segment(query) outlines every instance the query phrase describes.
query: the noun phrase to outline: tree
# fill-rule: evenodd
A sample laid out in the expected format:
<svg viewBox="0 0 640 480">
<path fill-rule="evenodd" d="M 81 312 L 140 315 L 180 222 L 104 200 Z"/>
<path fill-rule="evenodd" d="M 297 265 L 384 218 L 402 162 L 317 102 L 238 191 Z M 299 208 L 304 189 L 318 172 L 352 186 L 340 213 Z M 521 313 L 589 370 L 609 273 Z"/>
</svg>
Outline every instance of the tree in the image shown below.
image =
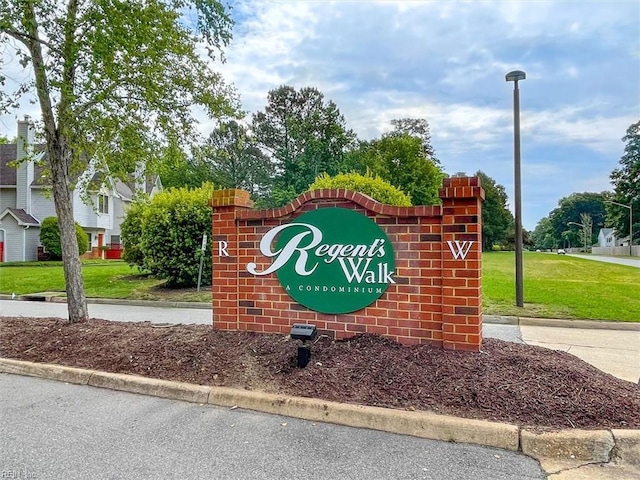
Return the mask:
<svg viewBox="0 0 640 480">
<path fill-rule="evenodd" d="M 425 156 L 421 139 L 405 134 L 399 135 L 393 134 L 384 136 L 372 144 L 380 156 L 385 174 L 381 176 L 410 196 L 414 205 L 434 205 L 440 203 L 438 191 L 442 184 L 444 174 L 438 166 L 429 158 Z"/>
<path fill-rule="evenodd" d="M 361 142 L 358 149 L 346 156 L 345 166 L 348 170 L 363 174 L 371 173 L 380 177 L 409 195 L 414 205 L 434 205 L 440 203 L 438 192 L 445 174 L 435 163 L 424 154 L 422 139 L 406 134 L 393 133 L 384 135 L 380 138 L 367 142 Z"/>
<path fill-rule="evenodd" d="M 4 3 L 0 15 L 0 44 L 15 51 L 22 65 L 30 67 L 34 79 L 20 85 L 12 93 L 5 88 L 7 78 L 0 75 L 0 108 L 6 111 L 14 107 L 18 100 L 33 87 L 41 110 L 47 164 L 51 175 L 53 196 L 60 227 L 64 269 L 70 322 L 86 320 L 88 315 L 75 234 L 71 194 L 80 173 L 86 169 L 88 160 L 96 159 L 118 177 L 128 175 L 144 161 L 151 165 L 161 157 L 167 138 L 179 139 L 186 144 L 196 136 L 191 110 L 193 104 L 201 105 L 210 116 L 234 114 L 236 106 L 230 90 L 198 54 L 200 42 L 204 42 L 212 59 L 230 39 L 231 20 L 221 3 L 215 0 L 150 0 L 143 2 L 17 0 Z M 184 21 L 182 15 L 192 15 Z"/>
<path fill-rule="evenodd" d="M 212 173 L 209 165 L 195 156 L 187 154 L 180 146 L 177 141 L 172 140 L 166 148 L 158 166 L 158 173 L 164 188 L 179 188 L 183 187 L 192 188 L 199 188 L 203 183 L 212 182 Z"/>
<path fill-rule="evenodd" d="M 640 237 L 640 121 L 633 124 L 627 129 L 626 134 L 622 139 L 626 143 L 624 153 L 619 162 L 620 167 L 613 170 L 610 176 L 614 189 L 613 196 L 608 199 L 618 203 L 631 206 L 633 217 L 633 224 L 634 238 Z M 629 236 L 629 209 L 613 204 L 607 204 L 607 218 L 608 224 L 614 226 L 618 237 Z"/>
<path fill-rule="evenodd" d="M 485 192 L 485 200 L 482 206 L 482 228 L 483 250 L 488 251 L 492 250 L 493 245 L 501 245 L 506 243 L 510 226 L 514 221 L 513 217 L 507 206 L 508 198 L 504 186 L 496 183 L 496 181 L 481 171 L 477 171 L 475 175 L 480 178 L 481 185 Z"/>
<path fill-rule="evenodd" d="M 198 151 L 199 164 L 205 165 L 211 173 L 210 179 L 213 183 L 222 188 L 239 188 L 250 192 L 254 198 L 263 197 L 270 192 L 274 174 L 274 167 L 269 158 L 260 149 L 254 137 L 250 135 L 247 128 L 233 119 L 223 123 L 211 133 L 204 145 Z"/>
<path fill-rule="evenodd" d="M 551 211 L 549 215 L 550 230 L 557 245 L 565 246 L 565 242 L 574 245 L 584 245 L 584 237 L 579 232 L 580 227 L 576 228 L 570 222 L 582 224 L 582 219 L 581 215 L 589 215 L 593 220 L 593 225 L 591 238 L 587 238 L 587 245 L 594 243 L 594 235 L 597 235 L 599 229 L 604 227 L 605 221 L 605 205 L 606 193 L 599 193 L 585 192 L 583 193 L 573 193 L 567 197 L 563 197 L 558 203 L 558 207 Z"/>
<path fill-rule="evenodd" d="M 554 249 L 558 247 L 558 242 L 554 233 L 553 227 L 549 218 L 545 217 L 539 221 L 531 235 L 532 239 L 536 248 L 544 250 L 550 249 Z"/>
<path fill-rule="evenodd" d="M 430 126 L 426 119 L 404 118 L 391 120 L 391 124 L 395 127 L 394 128 L 390 135 L 400 135 L 407 134 L 411 136 L 420 138 L 422 142 L 423 150 L 426 156 L 439 166 L 440 162 L 435 155 L 435 150 L 431 144 Z"/>
<path fill-rule="evenodd" d="M 288 85 L 269 91 L 267 105 L 264 110 L 253 115 L 251 128 L 259 145 L 269 152 L 276 169 L 274 185 L 274 195 L 286 201 L 305 191 L 319 174 L 335 175 L 340 169 L 346 150 L 352 146 L 355 140 L 355 134 L 346 128 L 345 120 L 334 102 L 330 101 L 326 102 L 322 93 L 311 87 L 302 88 L 298 91 Z"/>
</svg>

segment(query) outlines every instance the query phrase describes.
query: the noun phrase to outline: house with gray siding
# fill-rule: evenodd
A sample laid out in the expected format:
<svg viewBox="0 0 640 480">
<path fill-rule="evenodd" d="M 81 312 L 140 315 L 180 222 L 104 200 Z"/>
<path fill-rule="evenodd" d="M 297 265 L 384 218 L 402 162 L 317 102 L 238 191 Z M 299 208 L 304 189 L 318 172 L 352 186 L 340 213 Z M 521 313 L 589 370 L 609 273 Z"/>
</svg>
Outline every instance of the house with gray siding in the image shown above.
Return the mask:
<svg viewBox="0 0 640 480">
<path fill-rule="evenodd" d="M 29 118 L 18 121 L 17 143 L 0 145 L 0 262 L 38 260 L 40 224 L 45 217 L 57 216 L 48 180 L 45 176 L 45 169 L 38 164 L 44 159 L 45 151 L 34 143 L 35 137 L 33 125 Z M 133 201 L 134 191 L 153 195 L 162 188 L 158 177 L 153 181 L 134 182 L 130 185 L 106 175 L 102 175 L 97 188 L 93 188 L 87 195 L 81 195 L 79 187 L 72 193 L 74 217 L 87 234 L 91 251 L 99 255 L 104 247 L 111 244 L 120 244 L 120 226 L 125 216 L 128 205 Z M 90 169 L 84 173 L 94 179 L 99 175 Z"/>
</svg>

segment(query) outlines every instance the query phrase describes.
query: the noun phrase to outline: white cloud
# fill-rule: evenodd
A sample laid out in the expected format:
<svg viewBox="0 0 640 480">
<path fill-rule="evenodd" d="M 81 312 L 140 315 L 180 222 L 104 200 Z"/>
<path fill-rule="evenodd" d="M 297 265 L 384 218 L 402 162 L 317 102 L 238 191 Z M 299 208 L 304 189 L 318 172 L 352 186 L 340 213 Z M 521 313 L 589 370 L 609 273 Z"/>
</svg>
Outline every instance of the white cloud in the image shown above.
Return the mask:
<svg viewBox="0 0 640 480">
<path fill-rule="evenodd" d="M 416 117 L 429 119 L 435 150 L 449 172 L 482 170 L 512 191 L 513 120 L 512 115 L 512 84 L 505 82 L 504 75 L 515 68 L 528 72 L 521 89 L 523 161 L 526 186 L 524 213 L 525 227 L 531 228 L 556 205 L 559 199 L 575 191 L 608 188 L 608 174 L 617 164 L 624 145 L 620 140 L 628 126 L 640 118 L 640 24 L 640 2 L 620 1 L 563 2 L 499 1 L 467 2 L 437 1 L 276 1 L 244 0 L 231 2 L 236 23 L 233 42 L 226 52 L 227 64 L 214 66 L 240 93 L 245 111 L 254 112 L 264 109 L 268 91 L 284 84 L 299 88 L 312 85 L 336 102 L 350 127 L 363 139 L 374 138 L 389 129 L 391 118 Z M 204 120 L 202 127 L 205 133 L 214 123 Z"/>
</svg>

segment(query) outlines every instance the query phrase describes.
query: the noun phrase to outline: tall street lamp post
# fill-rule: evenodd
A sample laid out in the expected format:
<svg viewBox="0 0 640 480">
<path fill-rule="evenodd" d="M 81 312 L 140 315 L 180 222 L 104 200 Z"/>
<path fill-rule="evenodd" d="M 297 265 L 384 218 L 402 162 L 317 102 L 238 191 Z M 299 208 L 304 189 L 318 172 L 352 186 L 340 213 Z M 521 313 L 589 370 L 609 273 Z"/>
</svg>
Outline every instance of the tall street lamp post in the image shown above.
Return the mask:
<svg viewBox="0 0 640 480">
<path fill-rule="evenodd" d="M 505 78 L 507 82 L 514 81 L 513 99 L 514 121 L 514 166 L 515 200 L 515 248 L 516 260 L 515 264 L 516 282 L 516 305 L 522 308 L 524 304 L 523 285 L 523 239 L 521 209 L 521 169 L 520 146 L 520 109 L 518 81 L 526 78 L 526 72 L 517 70 L 508 73 Z"/>
<path fill-rule="evenodd" d="M 627 205 L 623 204 L 613 201 L 605 201 L 605 203 L 609 203 L 629 209 L 629 256 L 633 256 L 632 244 L 633 240 L 633 221 L 632 204 Z"/>
</svg>

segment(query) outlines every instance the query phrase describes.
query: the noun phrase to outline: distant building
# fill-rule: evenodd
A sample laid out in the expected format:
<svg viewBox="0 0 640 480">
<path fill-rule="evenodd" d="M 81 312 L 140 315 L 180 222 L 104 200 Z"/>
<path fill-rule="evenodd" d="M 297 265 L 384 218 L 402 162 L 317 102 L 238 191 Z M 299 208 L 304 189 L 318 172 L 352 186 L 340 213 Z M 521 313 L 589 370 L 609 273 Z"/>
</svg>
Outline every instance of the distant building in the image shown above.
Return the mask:
<svg viewBox="0 0 640 480">
<path fill-rule="evenodd" d="M 629 236 L 618 238 L 617 239 L 615 229 L 611 228 L 604 228 L 600 230 L 598 237 L 598 247 L 608 247 L 629 246 Z"/>
<path fill-rule="evenodd" d="M 616 241 L 615 232 L 613 228 L 601 228 L 598 237 L 598 247 L 612 247 L 616 246 Z"/>
<path fill-rule="evenodd" d="M 42 146 L 35 145 L 33 126 L 28 116 L 17 123 L 17 143 L 0 145 L 0 262 L 19 261 L 33 261 L 38 259 L 40 224 L 44 218 L 56 215 L 53 197 L 48 192 L 50 181 L 45 177 L 43 168 L 37 165 L 46 155 Z M 162 188 L 159 177 L 151 181 L 132 181 L 130 185 L 107 175 L 100 175 L 94 172 L 90 166 L 84 176 L 86 178 L 99 179 L 97 188 L 91 190 L 83 200 L 78 188 L 74 190 L 72 199 L 73 203 L 74 218 L 86 232 L 89 240 L 89 251 L 100 257 L 103 247 L 120 244 L 120 226 L 124 218 L 127 206 L 133 201 L 134 191 L 153 195 Z"/>
</svg>

